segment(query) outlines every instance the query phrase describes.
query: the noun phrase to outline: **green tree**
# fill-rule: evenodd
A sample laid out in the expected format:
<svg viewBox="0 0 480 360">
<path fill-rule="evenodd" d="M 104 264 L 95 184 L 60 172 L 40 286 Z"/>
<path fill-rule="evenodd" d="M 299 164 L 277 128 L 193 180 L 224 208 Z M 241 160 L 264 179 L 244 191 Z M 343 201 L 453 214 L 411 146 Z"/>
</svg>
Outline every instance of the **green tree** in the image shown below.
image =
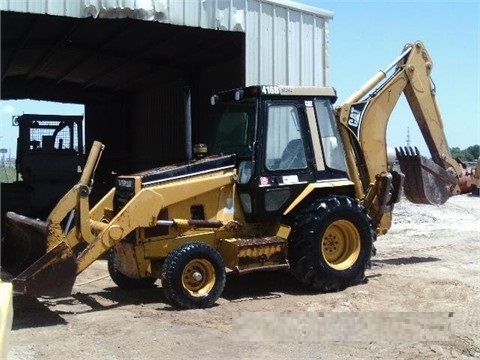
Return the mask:
<svg viewBox="0 0 480 360">
<path fill-rule="evenodd" d="M 451 147 L 451 153 L 453 158 L 458 158 L 462 160 L 463 161 L 472 161 L 473 159 L 469 153 L 465 150 L 463 150 L 457 147 L 453 147 L 452 149 Z"/>
<path fill-rule="evenodd" d="M 468 153 L 469 152 L 472 155 L 473 159 L 478 159 L 480 155 L 480 145 L 476 144 L 477 145 L 470 146 L 466 149 Z"/>
<path fill-rule="evenodd" d="M 458 158 L 462 160 L 463 161 L 475 161 L 480 155 L 480 145 L 476 144 L 465 149 L 461 149 L 458 147 L 454 147 L 450 149 L 453 158 Z"/>
</svg>

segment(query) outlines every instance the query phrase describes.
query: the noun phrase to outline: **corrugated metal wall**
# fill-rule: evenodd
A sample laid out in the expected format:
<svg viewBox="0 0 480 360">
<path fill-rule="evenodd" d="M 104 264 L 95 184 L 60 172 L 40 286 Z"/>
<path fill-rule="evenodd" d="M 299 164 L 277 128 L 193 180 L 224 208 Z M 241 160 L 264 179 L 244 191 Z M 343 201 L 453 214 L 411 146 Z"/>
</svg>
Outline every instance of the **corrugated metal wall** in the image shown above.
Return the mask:
<svg viewBox="0 0 480 360">
<path fill-rule="evenodd" d="M 130 157 L 134 165 L 134 171 L 157 166 L 161 164 L 176 162 L 185 158 L 185 122 L 183 82 L 176 82 L 152 87 L 136 94 L 133 99 L 131 110 L 131 140 L 135 145 L 131 150 Z"/>
<path fill-rule="evenodd" d="M 324 86 L 329 84 L 328 67 L 328 18 L 293 8 L 254 0 L 248 0 L 246 31 L 246 85 L 261 84 L 271 84 L 317 86 Z"/>
<path fill-rule="evenodd" d="M 131 171 L 130 154 L 132 145 L 130 135 L 130 130 L 131 122 L 129 118 L 130 114 L 130 98 L 124 97 L 120 97 L 115 100 L 90 102 L 85 104 L 85 117 L 86 121 L 85 132 L 85 147 L 89 150 L 94 140 L 100 141 L 106 145 L 102 158 L 101 164 L 96 171 L 97 187 L 104 182 L 107 188 L 113 185 L 113 181 L 112 172 L 119 174 Z"/>
<path fill-rule="evenodd" d="M 186 84 L 182 81 L 170 83 L 152 86 L 127 97 L 103 102 L 94 102 L 86 104 L 86 117 L 89 121 L 86 129 L 87 147 L 91 146 L 92 140 L 99 140 L 108 145 L 102 157 L 102 167 L 97 170 L 97 178 L 108 179 L 112 171 L 116 173 L 127 173 L 185 160 L 185 114 L 184 91 Z M 192 94 L 193 130 L 193 143 L 199 142 L 206 143 L 211 137 L 210 95 L 223 89 L 238 86 L 243 81 L 242 60 L 238 60 L 212 67 L 198 74 L 190 85 Z M 227 72 L 231 76 L 224 76 Z"/>
<path fill-rule="evenodd" d="M 244 63 L 243 59 L 237 59 L 223 63 L 207 69 L 197 74 L 195 81 L 196 85 L 192 90 L 193 112 L 193 143 L 208 143 L 213 138 L 212 129 L 212 115 L 211 117 L 212 107 L 210 101 L 211 95 L 217 93 L 222 90 L 241 87 L 244 82 L 244 73 L 243 69 Z"/>
</svg>

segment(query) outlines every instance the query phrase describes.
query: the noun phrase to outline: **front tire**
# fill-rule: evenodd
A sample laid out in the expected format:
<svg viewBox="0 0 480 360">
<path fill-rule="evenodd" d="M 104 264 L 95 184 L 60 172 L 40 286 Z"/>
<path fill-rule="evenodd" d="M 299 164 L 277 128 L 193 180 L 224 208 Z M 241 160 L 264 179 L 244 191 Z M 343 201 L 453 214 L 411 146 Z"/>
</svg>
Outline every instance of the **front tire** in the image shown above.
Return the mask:
<svg viewBox="0 0 480 360">
<path fill-rule="evenodd" d="M 165 260 L 162 272 L 162 286 L 166 297 L 172 305 L 184 308 L 204 308 L 211 307 L 218 299 L 222 293 L 226 282 L 226 274 L 223 260 L 217 250 L 208 245 L 203 243 L 191 242 L 180 246 L 171 252 Z"/>
<path fill-rule="evenodd" d="M 110 250 L 108 254 L 107 262 L 108 270 L 110 276 L 114 283 L 120 288 L 126 290 L 133 290 L 149 288 L 153 287 L 157 279 L 155 278 L 132 278 L 122 273 L 118 269 L 118 264 L 116 255 L 114 250 Z"/>
<path fill-rule="evenodd" d="M 365 270 L 369 264 L 376 235 L 370 218 L 363 207 L 357 201 L 345 196 L 331 196 L 325 199 L 316 200 L 296 216 L 289 239 L 289 258 L 293 275 L 303 284 L 313 290 L 327 292 L 340 290 L 363 281 L 365 277 Z"/>
</svg>

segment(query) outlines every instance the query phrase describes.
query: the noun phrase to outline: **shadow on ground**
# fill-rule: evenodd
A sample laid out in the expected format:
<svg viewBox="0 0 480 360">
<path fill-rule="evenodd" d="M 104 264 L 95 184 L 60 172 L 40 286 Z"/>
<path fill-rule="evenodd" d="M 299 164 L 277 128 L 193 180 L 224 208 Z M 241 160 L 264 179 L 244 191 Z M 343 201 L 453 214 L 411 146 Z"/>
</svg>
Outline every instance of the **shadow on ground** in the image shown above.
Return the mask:
<svg viewBox="0 0 480 360">
<path fill-rule="evenodd" d="M 387 259 L 380 260 L 376 260 L 372 259 L 372 266 L 383 266 L 384 264 L 393 265 L 407 265 L 423 263 L 436 262 L 441 260 L 440 258 L 432 257 L 419 257 L 413 256 L 411 257 L 403 257 Z"/>
<path fill-rule="evenodd" d="M 36 298 L 19 295 L 14 297 L 14 316 L 12 330 L 27 328 L 51 326 L 67 324 L 62 315 L 70 315 L 101 311 L 130 305 L 159 304 L 158 311 L 178 311 L 178 309 L 169 305 L 160 285 L 149 289 L 127 291 L 116 287 L 108 287 L 96 292 L 83 293 L 78 291 L 67 297 L 57 298 L 48 297 Z M 261 299 L 276 298 L 281 297 L 284 293 L 299 295 L 312 293 L 303 287 L 287 272 L 260 272 L 240 276 L 232 273 L 228 274 L 225 289 L 221 297 L 231 302 L 252 301 Z"/>
<path fill-rule="evenodd" d="M 42 327 L 66 324 L 66 321 L 56 312 L 51 310 L 44 304 L 36 298 L 20 295 L 15 295 L 13 300 L 14 316 L 12 324 L 12 330 L 16 330 L 26 328 Z"/>
<path fill-rule="evenodd" d="M 77 292 L 68 297 L 58 298 L 42 298 L 38 299 L 25 296 L 14 296 L 14 316 L 12 330 L 27 328 L 61 325 L 67 323 L 61 315 L 68 315 L 101 311 L 130 305 L 159 304 L 158 311 L 179 311 L 174 307 L 170 306 L 158 281 L 154 288 L 128 291 L 115 287 L 108 287 L 96 292 L 85 293 Z M 285 294 L 294 295 L 309 295 L 313 292 L 299 284 L 289 272 L 257 272 L 244 275 L 228 274 L 226 284 L 222 298 L 232 302 L 254 301 L 281 297 Z M 372 266 L 382 267 L 388 265 L 405 265 L 439 261 L 439 258 L 431 257 L 402 257 L 397 258 L 378 260 L 372 260 Z M 364 283 L 373 276 L 367 274 L 367 278 Z M 78 304 L 83 305 L 80 310 Z M 63 309 L 54 309 L 59 307 Z"/>
</svg>

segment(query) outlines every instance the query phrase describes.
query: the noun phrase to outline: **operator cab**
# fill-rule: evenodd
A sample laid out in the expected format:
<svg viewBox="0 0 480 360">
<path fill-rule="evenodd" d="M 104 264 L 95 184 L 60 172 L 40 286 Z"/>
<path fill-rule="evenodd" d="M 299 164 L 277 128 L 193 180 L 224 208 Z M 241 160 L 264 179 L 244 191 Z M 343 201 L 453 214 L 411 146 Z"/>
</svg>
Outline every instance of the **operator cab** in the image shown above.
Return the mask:
<svg viewBox="0 0 480 360">
<path fill-rule="evenodd" d="M 336 99 L 334 88 L 323 87 L 254 86 L 219 93 L 211 98 L 217 112 L 216 132 L 209 148 L 211 154 L 237 154 L 238 190 L 241 204 L 248 220 L 253 222 L 277 219 L 309 183 L 330 182 L 337 179 L 347 179 L 347 170 L 342 142 L 339 135 L 332 106 Z"/>
</svg>

